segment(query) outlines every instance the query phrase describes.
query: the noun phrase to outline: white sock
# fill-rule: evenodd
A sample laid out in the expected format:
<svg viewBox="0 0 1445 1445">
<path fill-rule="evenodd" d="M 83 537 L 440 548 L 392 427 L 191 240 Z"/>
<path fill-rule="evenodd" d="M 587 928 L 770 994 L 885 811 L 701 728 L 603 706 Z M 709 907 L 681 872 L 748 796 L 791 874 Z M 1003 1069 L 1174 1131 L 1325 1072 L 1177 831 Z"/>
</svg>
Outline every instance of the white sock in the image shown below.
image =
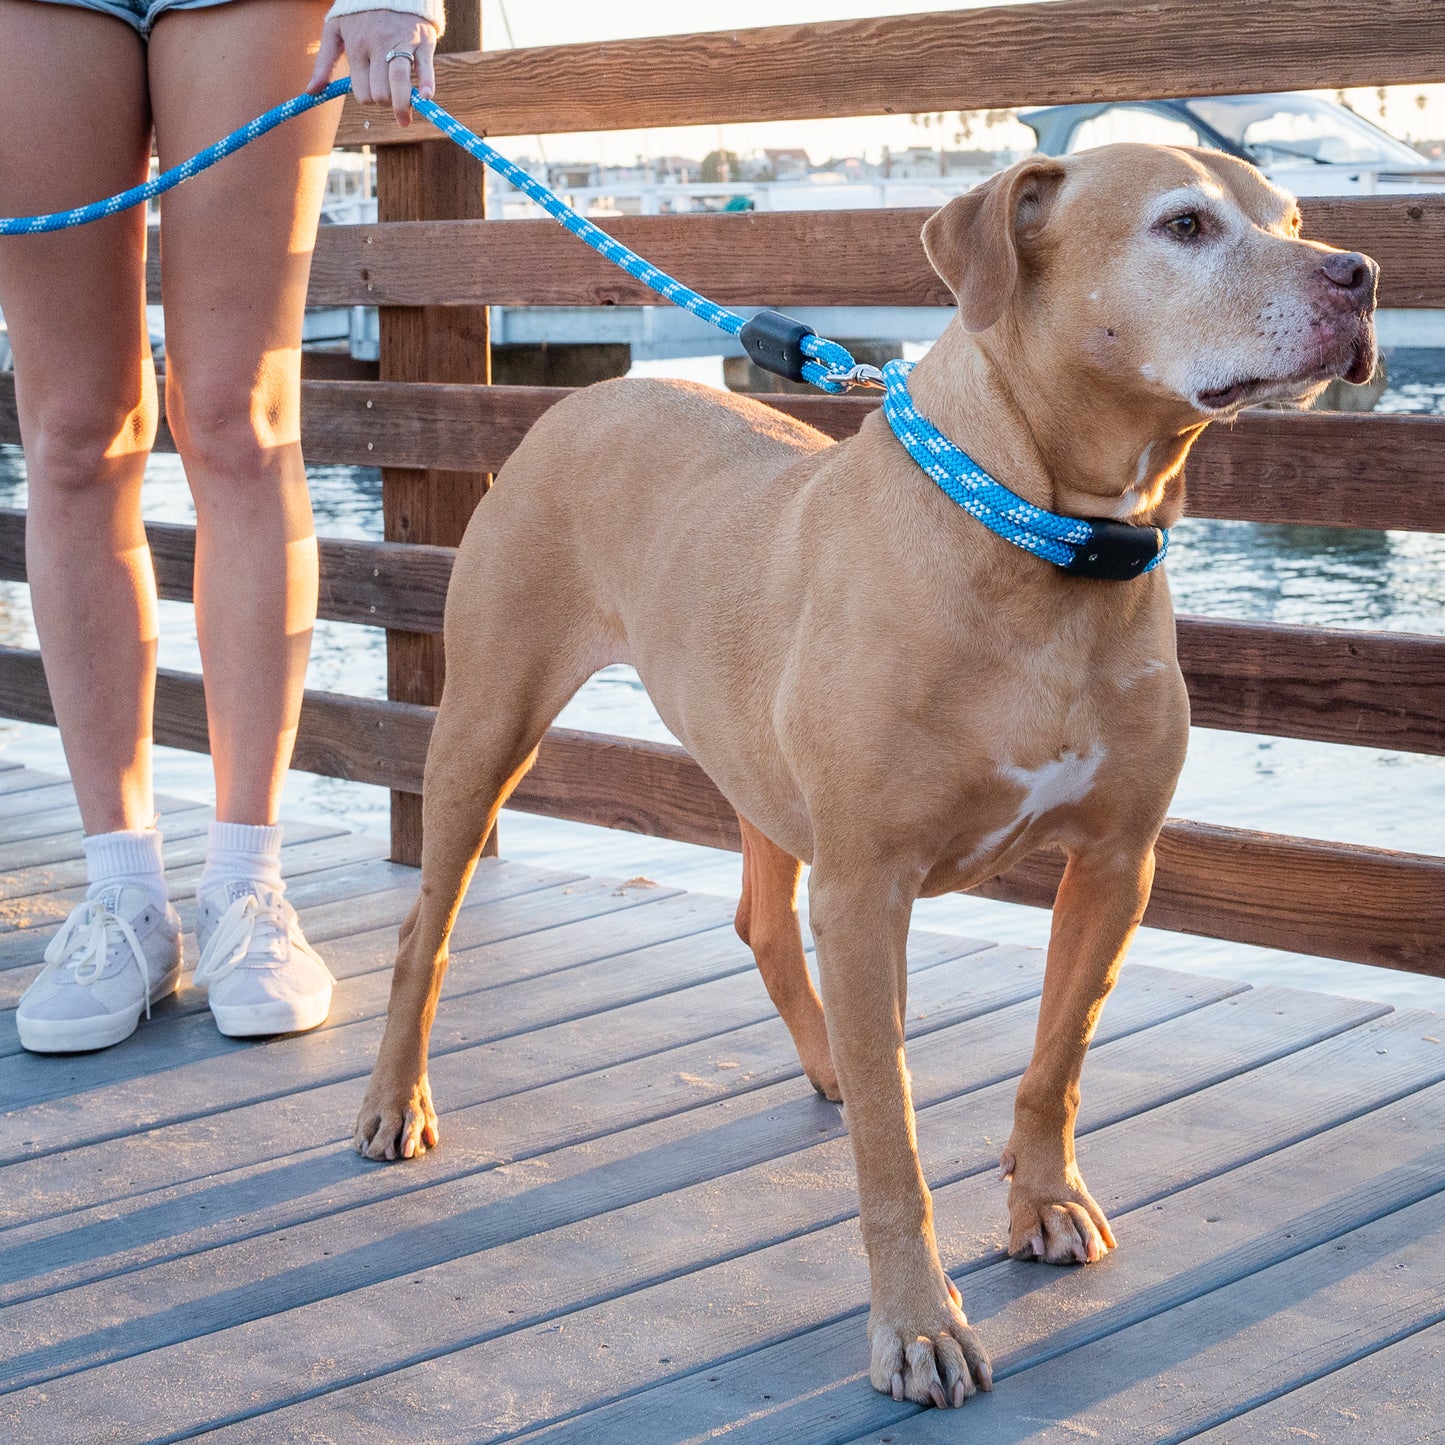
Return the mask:
<svg viewBox="0 0 1445 1445">
<path fill-rule="evenodd" d="M 155 827 L 136 830 L 125 830 L 84 837 L 82 841 L 87 865 L 87 898 L 96 899 L 104 888 L 118 884 L 133 886 L 144 890 L 159 909 L 167 904 L 167 891 L 162 858 L 162 836 Z"/>
<path fill-rule="evenodd" d="M 280 863 L 283 825 L 250 825 L 216 821 L 210 824 L 206 862 L 197 889 L 198 896 L 236 885 L 259 884 L 278 892 L 283 891 Z"/>
</svg>

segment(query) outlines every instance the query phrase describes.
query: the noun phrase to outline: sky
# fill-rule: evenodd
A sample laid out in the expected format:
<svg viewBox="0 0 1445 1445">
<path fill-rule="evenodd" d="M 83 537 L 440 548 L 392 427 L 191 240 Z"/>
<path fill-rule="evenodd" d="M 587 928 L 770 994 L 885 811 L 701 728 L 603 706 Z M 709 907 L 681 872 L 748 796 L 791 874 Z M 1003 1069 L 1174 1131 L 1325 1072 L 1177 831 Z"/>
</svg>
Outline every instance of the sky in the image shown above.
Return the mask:
<svg viewBox="0 0 1445 1445">
<path fill-rule="evenodd" d="M 483 44 L 485 49 L 534 46 L 828 20 L 978 8 L 983 0 L 692 0 L 686 5 L 664 0 L 483 0 Z M 703 127 L 642 132 L 510 138 L 501 148 L 514 157 L 544 153 L 551 160 L 598 160 L 606 164 L 630 164 L 640 155 L 674 154 L 698 157 L 713 149 L 729 149 L 745 155 L 768 146 L 805 146 L 816 163 L 833 156 L 864 155 L 876 161 L 884 144 L 897 151 L 916 144 L 938 146 L 940 130 L 915 126 L 906 116 Z M 1354 108 L 1402 138 L 1445 136 L 1445 85 L 1396 87 L 1387 93 L 1383 119 L 1374 90 L 1353 90 L 1346 93 Z M 1031 134 L 1015 126 L 977 132 L 989 148 L 1028 144 Z M 943 132 L 947 145 L 954 146 L 952 124 Z M 1427 95 L 1427 106 L 1422 111 L 1415 97 Z"/>
</svg>

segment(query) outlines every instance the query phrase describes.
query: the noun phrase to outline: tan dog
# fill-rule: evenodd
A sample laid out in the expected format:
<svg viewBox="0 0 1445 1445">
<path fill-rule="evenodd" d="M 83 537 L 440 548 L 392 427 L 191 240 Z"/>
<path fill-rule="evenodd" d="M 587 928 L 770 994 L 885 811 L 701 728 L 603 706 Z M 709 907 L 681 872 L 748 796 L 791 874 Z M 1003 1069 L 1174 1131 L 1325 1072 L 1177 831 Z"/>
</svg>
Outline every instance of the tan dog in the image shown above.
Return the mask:
<svg viewBox="0 0 1445 1445">
<path fill-rule="evenodd" d="M 880 1391 L 942 1405 L 991 1385 L 989 1363 L 937 1254 L 904 1063 L 905 945 L 913 899 L 976 884 L 1044 845 L 1062 846 L 1069 860 L 1056 901 L 1035 1051 L 1020 1086 L 1008 1149 L 1010 1253 L 1058 1262 L 1098 1260 L 1116 1241 L 1076 1167 L 1073 1136 L 1084 1053 L 1151 890 L 1154 845 L 1184 757 L 1189 715 L 1163 570 L 1126 582 L 1077 579 L 997 538 L 952 502 L 912 462 L 879 414 L 841 444 L 762 405 L 691 384 L 620 380 L 588 388 L 551 409 L 520 446 L 470 525 L 456 561 L 446 612 L 447 682 L 426 767 L 422 895 L 402 931 L 385 1039 L 357 1126 L 356 1147 L 373 1159 L 409 1157 L 437 1142 L 426 1055 L 453 920 L 486 835 L 550 722 L 583 681 L 607 663 L 633 662 L 662 716 L 743 819 L 744 879 L 738 922 L 815 1087 L 846 1102 L 872 1279 L 871 1378 Z M 1009 488 L 1057 513 L 1169 525 L 1182 511 L 1184 456 L 1205 423 L 1254 401 L 1308 396 L 1337 375 L 1362 381 L 1373 367 L 1374 262 L 1299 239 L 1297 206 L 1247 165 L 1206 151 L 1116 145 L 1062 160 L 1029 159 L 940 210 L 922 232 L 929 258 L 958 296 L 959 315 L 910 378 L 917 408 Z M 821 1003 L 807 974 L 795 906 L 801 860 L 811 863 L 810 913 L 822 980 Z"/>
</svg>

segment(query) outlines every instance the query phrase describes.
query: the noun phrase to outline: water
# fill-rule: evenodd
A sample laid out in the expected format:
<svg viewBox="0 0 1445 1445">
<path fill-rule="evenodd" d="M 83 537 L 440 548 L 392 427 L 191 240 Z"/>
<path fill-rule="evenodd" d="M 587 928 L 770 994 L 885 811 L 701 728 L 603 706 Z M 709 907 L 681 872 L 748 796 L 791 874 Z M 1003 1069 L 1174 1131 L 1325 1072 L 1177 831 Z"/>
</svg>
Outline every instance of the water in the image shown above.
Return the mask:
<svg viewBox="0 0 1445 1445">
<path fill-rule="evenodd" d="M 1237 619 L 1445 634 L 1445 537 L 1189 520 L 1175 530 L 1168 567 L 1177 610 Z M 1196 729 L 1172 810 L 1177 817 L 1426 853 L 1445 854 L 1445 759 Z M 630 877 L 641 874 L 682 886 L 735 895 L 739 868 L 736 855 L 508 812 L 503 819 L 502 852 L 519 861 Z M 1134 961 L 1445 1009 L 1445 983 L 1359 966 L 1144 929 L 1130 955 Z M 385 641 L 377 630 L 323 622 L 317 626 L 308 686 L 370 697 L 385 696 Z M 670 738 L 632 670 L 614 666 L 588 682 L 558 720 L 564 725 L 658 740 Z M 381 476 L 372 470 L 317 466 L 309 469 L 319 534 L 331 537 L 381 538 Z M 953 896 L 919 903 L 915 920 L 923 927 L 1040 945 L 1047 941 L 1047 912 Z M 328 816 L 356 830 L 386 834 L 388 795 L 378 788 L 295 773 L 287 789 L 286 812 L 296 816 Z M 1445 353 L 1400 350 L 1389 355 L 1392 383 L 1378 410 L 1445 415 Z M 157 455 L 148 470 L 143 506 L 150 520 L 195 521 L 178 458 Z M 57 733 L 50 729 L 0 721 L 0 748 L 16 761 L 52 771 L 65 768 Z M 160 748 L 156 784 L 162 792 L 206 799 L 212 794 L 208 758 Z M 191 607 L 161 603 L 161 666 L 197 671 L 200 665 Z M 0 643 L 36 646 L 25 586 L 0 583 Z M 25 505 L 24 464 L 17 448 L 0 446 L 0 507 Z M 637 373 L 685 374 L 718 384 L 721 363 L 706 359 L 637 366 Z"/>
</svg>

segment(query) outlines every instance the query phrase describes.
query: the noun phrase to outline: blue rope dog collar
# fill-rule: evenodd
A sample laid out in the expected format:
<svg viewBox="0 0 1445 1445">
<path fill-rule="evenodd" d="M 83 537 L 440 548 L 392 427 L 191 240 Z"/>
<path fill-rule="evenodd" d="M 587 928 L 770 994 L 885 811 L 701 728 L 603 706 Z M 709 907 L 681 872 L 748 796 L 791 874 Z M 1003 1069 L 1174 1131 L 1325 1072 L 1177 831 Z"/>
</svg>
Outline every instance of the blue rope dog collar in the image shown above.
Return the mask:
<svg viewBox="0 0 1445 1445">
<path fill-rule="evenodd" d="M 1109 520 L 1067 517 L 1040 509 L 1003 486 L 924 418 L 914 405 L 906 381 L 912 365 L 895 359 L 881 369 L 886 390 L 884 409 L 890 428 L 915 462 L 949 498 L 1001 538 L 1071 574 L 1105 580 L 1126 580 L 1148 573 L 1164 559 L 1168 544 L 1168 531 Z"/>
<path fill-rule="evenodd" d="M 886 419 L 913 459 L 947 495 L 997 535 L 1074 575 L 1124 581 L 1154 569 L 1167 551 L 1168 532 L 1110 521 L 1062 517 L 1036 508 L 994 480 L 916 411 L 908 394 L 906 364 L 895 360 L 880 371 L 856 363 L 847 349 L 780 312 L 762 311 L 748 319 L 715 303 L 666 274 L 582 216 L 437 104 L 412 90 L 412 107 L 451 141 L 508 180 L 576 236 L 646 286 L 739 341 L 762 368 L 837 395 L 855 386 L 884 388 Z M 58 213 L 0 220 L 0 235 L 38 234 L 71 228 L 113 215 L 160 196 L 297 115 L 349 93 L 351 80 L 343 77 L 315 95 L 300 95 L 280 104 L 153 180 L 98 202 Z"/>
</svg>

